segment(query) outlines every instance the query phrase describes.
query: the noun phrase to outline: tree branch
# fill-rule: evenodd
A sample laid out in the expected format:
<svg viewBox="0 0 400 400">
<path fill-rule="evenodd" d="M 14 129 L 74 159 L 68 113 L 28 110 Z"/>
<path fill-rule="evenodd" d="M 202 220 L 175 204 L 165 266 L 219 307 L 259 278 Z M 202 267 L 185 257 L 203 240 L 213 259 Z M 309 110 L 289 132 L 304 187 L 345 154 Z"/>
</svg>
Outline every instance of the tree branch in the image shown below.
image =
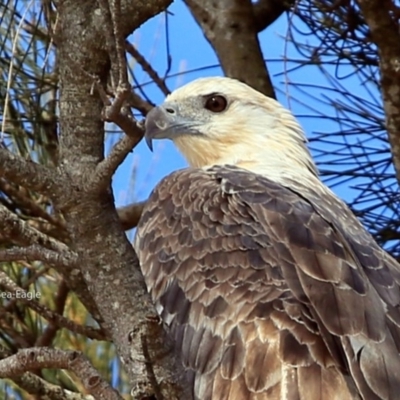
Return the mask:
<svg viewBox="0 0 400 400">
<path fill-rule="evenodd" d="M 38 396 L 38 398 L 45 400 L 94 400 L 94 397 L 91 395 L 85 395 L 73 392 L 64 388 L 50 383 L 36 375 L 30 372 L 26 372 L 20 376 L 12 378 L 12 381 L 19 386 L 24 390 L 30 394 Z"/>
<path fill-rule="evenodd" d="M 225 75 L 242 81 L 270 97 L 275 98 L 273 86 L 262 54 L 257 35 L 257 29 L 251 0 L 184 0 L 216 52 Z"/>
<path fill-rule="evenodd" d="M 62 253 L 47 249 L 38 245 L 34 244 L 27 247 L 14 247 L 7 249 L 0 249 L 0 262 L 23 261 L 41 261 L 45 263 L 63 268 L 67 267 L 70 268 L 76 266 L 79 257 L 71 251 L 63 251 Z"/>
<path fill-rule="evenodd" d="M 121 0 L 113 0 L 110 4 L 110 8 L 113 28 L 114 40 L 115 47 L 117 58 L 118 79 L 117 84 L 117 89 L 130 91 L 131 87 L 128 80 L 125 47 L 125 40 L 120 28 L 121 24 Z"/>
<path fill-rule="evenodd" d="M 149 76 L 162 92 L 166 96 L 171 93 L 166 84 L 164 79 L 161 78 L 151 65 L 137 49 L 134 45 L 127 41 L 126 40 L 125 46 L 128 53 L 132 55 L 135 60 L 140 64 L 142 68 Z"/>
<path fill-rule="evenodd" d="M 137 2 L 130 0 L 121 0 L 121 16 L 123 16 L 120 21 L 121 25 L 120 29 L 123 36 L 126 37 L 135 29 L 154 16 L 166 10 L 173 0 L 160 0 L 142 1 L 139 7 Z"/>
<path fill-rule="evenodd" d="M 55 170 L 51 170 L 48 168 L 34 162 L 25 160 L 21 157 L 8 151 L 7 149 L 0 147 L 0 177 L 4 177 L 9 181 L 51 197 L 54 193 L 57 187 L 56 181 L 58 177 Z"/>
<path fill-rule="evenodd" d="M 1 236 L 21 245 L 31 245 L 25 250 L 20 250 L 14 249 L 4 250 L 2 254 L 5 260 L 20 258 L 25 259 L 37 258 L 39 261 L 50 262 L 64 275 L 70 289 L 76 292 L 76 293 L 84 305 L 100 325 L 102 320 L 98 312 L 96 304 L 88 291 L 81 272 L 74 261 L 80 254 L 71 252 L 68 246 L 44 234 L 31 226 L 26 222 L 20 219 L 6 208 L 0 204 L 0 220 L 3 229 L 0 233 Z M 46 252 L 47 248 L 54 252 Z"/>
<path fill-rule="evenodd" d="M 124 47 L 124 39 L 120 32 L 119 26 L 120 14 L 120 0 L 114 0 L 110 2 L 107 0 L 98 0 L 104 17 L 104 33 L 106 40 L 111 66 L 111 82 L 116 91 L 123 90 L 129 91 L 130 87 L 127 76 L 126 61 Z"/>
<path fill-rule="evenodd" d="M 86 326 L 82 326 L 54 312 L 45 306 L 38 303 L 34 298 L 38 293 L 29 293 L 17 285 L 15 283 L 4 271 L 0 271 L 0 285 L 10 291 L 9 296 L 12 296 L 12 300 L 18 300 L 24 303 L 33 310 L 50 322 L 55 324 L 62 328 L 66 328 L 72 332 L 83 335 L 91 339 L 104 340 L 105 336 L 103 332 L 94 328 Z"/>
<path fill-rule="evenodd" d="M 386 123 L 397 180 L 400 186 L 400 43 L 399 22 L 393 14 L 394 3 L 389 0 L 358 0 L 359 6 L 371 31 L 371 35 L 373 40 L 377 46 L 380 60 L 381 88 L 386 119 Z"/>
<path fill-rule="evenodd" d="M 126 231 L 131 229 L 137 226 L 145 204 L 147 202 L 143 201 L 143 202 L 134 203 L 117 209 L 118 216 L 122 225 L 123 229 Z"/>
<path fill-rule="evenodd" d="M 81 352 L 44 348 L 30 348 L 19 350 L 17 354 L 8 357 L 0 361 L 0 378 L 12 378 L 23 375 L 26 371 L 45 368 L 66 369 L 71 371 L 82 380 L 83 385 L 88 392 L 93 395 L 95 399 L 119 400 L 123 400 L 116 390 L 111 387 L 100 375 L 91 364 L 87 358 Z"/>
<path fill-rule="evenodd" d="M 24 245 L 40 245 L 36 247 L 31 248 L 31 252 L 33 248 L 36 248 L 36 254 L 40 253 L 38 249 L 42 246 L 59 253 L 65 255 L 70 259 L 75 258 L 66 245 L 44 234 L 31 226 L 26 222 L 22 220 L 16 215 L 9 211 L 7 208 L 0 204 L 0 219 L 2 226 L 2 230 L 1 235 L 10 239 L 14 242 Z M 45 257 L 43 251 L 41 256 Z"/>
<path fill-rule="evenodd" d="M 127 105 L 134 108 L 138 110 L 145 116 L 154 106 L 154 104 L 152 104 L 142 98 L 137 94 L 135 92 L 131 92 L 127 100 Z"/>
<path fill-rule="evenodd" d="M 54 298 L 54 312 L 59 315 L 63 316 L 64 311 L 65 307 L 68 297 L 70 291 L 64 279 L 59 284 L 57 292 Z M 51 346 L 54 339 L 56 335 L 60 328 L 58 325 L 53 322 L 49 322 L 49 324 L 45 327 L 40 336 L 38 336 L 35 342 L 35 346 L 40 347 Z"/>
<path fill-rule="evenodd" d="M 257 32 L 261 32 L 274 22 L 286 11 L 290 9 L 290 7 L 296 2 L 293 0 L 259 0 L 253 4 L 253 11 L 255 19 L 256 28 Z"/>
<path fill-rule="evenodd" d="M 111 151 L 109 155 L 103 161 L 99 163 L 96 169 L 95 175 L 93 179 L 93 184 L 100 190 L 109 185 L 111 179 L 117 169 L 124 160 L 129 153 L 130 153 L 140 140 L 141 138 L 130 136 L 124 135 L 114 146 Z"/>
<path fill-rule="evenodd" d="M 103 119 L 108 122 L 113 122 L 119 126 L 126 134 L 114 146 L 108 156 L 97 165 L 92 182 L 92 183 L 97 190 L 103 190 L 109 186 L 112 177 L 116 170 L 126 157 L 140 141 L 143 136 L 143 129 L 124 107 L 121 111 L 122 106 L 129 93 L 126 91 L 119 91 L 116 95 L 115 101 L 111 103 L 101 85 L 97 84 L 97 88 L 104 104 L 103 115 Z"/>
<path fill-rule="evenodd" d="M 17 248 L 5 249 L 0 251 L 0 260 L 4 261 L 25 260 L 31 261 L 35 260 L 47 262 L 53 266 L 64 275 L 70 289 L 76 292 L 82 303 L 97 321 L 100 325 L 103 322 L 98 312 L 97 307 L 91 296 L 83 279 L 82 274 L 77 265 L 79 255 L 71 251 L 68 246 L 51 238 L 30 226 L 0 204 L 0 220 L 3 228 L 1 235 L 18 243 L 24 245 L 31 245 L 25 248 Z"/>
<path fill-rule="evenodd" d="M 143 372 L 145 366 L 141 360 L 142 349 L 140 340 L 130 340 L 132 332 L 144 330 L 149 343 L 158 343 L 151 355 L 155 373 L 162 387 L 164 396 L 169 399 L 186 397 L 183 368 L 171 353 L 166 351 L 166 337 L 161 324 L 157 323 L 158 330 L 149 331 L 147 319 L 151 317 L 157 318 L 157 313 L 148 293 L 133 249 L 121 227 L 116 211 L 110 182 L 102 179 L 101 190 L 92 183 L 98 167 L 104 161 L 104 123 L 102 119 L 102 109 L 104 105 L 98 91 L 88 97 L 94 82 L 92 76 L 98 77 L 99 83 L 105 88 L 110 69 L 103 45 L 96 36 L 89 36 L 88 32 L 96 32 L 98 26 L 91 26 L 87 18 L 88 3 L 92 5 L 98 3 L 93 0 L 82 2 L 63 0 L 58 7 L 60 34 L 58 41 L 58 55 L 60 84 L 63 89 L 60 94 L 60 173 L 69 178 L 72 190 L 60 192 L 54 202 L 56 209 L 63 213 L 71 240 L 71 247 L 78 253 L 82 276 L 104 322 L 102 326 L 115 345 L 120 358 L 134 387 L 151 387 L 151 383 Z M 128 2 L 121 0 L 121 35 L 127 19 L 136 19 L 123 8 Z M 137 7 L 137 2 L 129 2 L 143 12 L 151 8 L 156 10 L 161 1 L 151 0 L 143 3 L 143 7 Z M 104 163 L 104 170 L 112 171 L 120 156 L 112 158 L 111 169 Z"/>
<path fill-rule="evenodd" d="M 47 221 L 58 228 L 64 228 L 62 221 L 47 213 L 44 208 L 37 204 L 32 198 L 27 195 L 27 191 L 24 189 L 18 188 L 12 185 L 3 179 L 0 179 L 0 190 L 6 194 L 11 200 L 12 198 L 13 203 L 17 203 L 18 208 L 23 208 L 26 213 L 27 211 L 30 215 L 41 218 Z"/>
</svg>

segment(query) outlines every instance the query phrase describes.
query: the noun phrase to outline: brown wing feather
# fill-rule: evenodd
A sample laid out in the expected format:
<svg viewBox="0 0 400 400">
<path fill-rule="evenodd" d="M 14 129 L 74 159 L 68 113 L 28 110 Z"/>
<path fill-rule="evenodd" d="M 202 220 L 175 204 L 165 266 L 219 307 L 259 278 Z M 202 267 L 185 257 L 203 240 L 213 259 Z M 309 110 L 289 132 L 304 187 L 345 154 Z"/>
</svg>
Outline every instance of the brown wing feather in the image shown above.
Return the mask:
<svg viewBox="0 0 400 400">
<path fill-rule="evenodd" d="M 400 266 L 380 249 L 342 202 L 323 189 L 303 187 L 296 181 L 289 189 L 260 176 L 232 167 L 215 167 L 209 170 L 189 169 L 177 172 L 164 179 L 153 192 L 147 204 L 138 228 L 135 245 L 148 287 L 163 319 L 174 338 L 183 362 L 193 379 L 194 398 L 204 400 L 303 400 L 398 399 L 400 391 L 400 311 Z"/>
</svg>

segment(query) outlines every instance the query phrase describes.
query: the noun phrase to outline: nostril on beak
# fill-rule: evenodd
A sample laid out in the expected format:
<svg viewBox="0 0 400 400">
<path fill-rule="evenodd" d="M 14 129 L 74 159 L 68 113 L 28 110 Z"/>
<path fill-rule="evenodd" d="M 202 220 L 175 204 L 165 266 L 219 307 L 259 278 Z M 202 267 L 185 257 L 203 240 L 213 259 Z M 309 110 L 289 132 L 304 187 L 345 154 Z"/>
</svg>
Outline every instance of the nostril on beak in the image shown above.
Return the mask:
<svg viewBox="0 0 400 400">
<path fill-rule="evenodd" d="M 166 111 L 170 114 L 174 114 L 177 112 L 172 108 L 166 108 Z"/>
</svg>

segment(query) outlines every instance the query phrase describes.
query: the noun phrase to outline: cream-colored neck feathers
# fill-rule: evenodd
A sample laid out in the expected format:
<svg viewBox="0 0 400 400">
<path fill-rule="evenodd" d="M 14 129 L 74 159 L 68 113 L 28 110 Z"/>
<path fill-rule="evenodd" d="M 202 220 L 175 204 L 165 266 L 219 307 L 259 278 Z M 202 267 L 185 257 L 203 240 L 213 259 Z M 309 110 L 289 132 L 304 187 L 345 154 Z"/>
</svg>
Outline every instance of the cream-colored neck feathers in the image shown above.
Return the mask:
<svg viewBox="0 0 400 400">
<path fill-rule="evenodd" d="M 297 143 L 290 143 L 290 141 L 276 141 L 272 140 L 267 137 L 255 142 L 249 140 L 245 140 L 244 137 L 252 137 L 249 135 L 240 135 L 240 138 L 230 134 L 229 141 L 200 136 L 183 136 L 176 139 L 175 144 L 187 160 L 190 166 L 200 168 L 207 168 L 214 165 L 234 165 L 247 170 L 269 177 L 269 178 L 282 183 L 288 178 L 295 179 L 303 179 L 312 176 L 317 177 L 317 170 L 307 150 L 304 145 Z"/>
</svg>

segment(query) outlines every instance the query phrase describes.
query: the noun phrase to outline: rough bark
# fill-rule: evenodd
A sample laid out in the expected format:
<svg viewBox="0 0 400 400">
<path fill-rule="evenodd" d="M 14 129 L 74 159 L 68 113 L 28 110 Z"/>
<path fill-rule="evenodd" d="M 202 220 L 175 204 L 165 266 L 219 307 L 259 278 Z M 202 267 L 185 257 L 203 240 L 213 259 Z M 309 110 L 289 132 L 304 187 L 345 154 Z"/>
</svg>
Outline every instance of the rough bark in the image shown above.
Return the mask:
<svg viewBox="0 0 400 400">
<path fill-rule="evenodd" d="M 87 392 L 93 395 L 95 399 L 123 400 L 120 394 L 114 389 L 102 378 L 89 361 L 82 353 L 75 351 L 54 349 L 48 348 L 37 347 L 19 350 L 21 351 L 0 361 L 0 378 L 10 378 L 22 376 L 26 378 L 25 371 L 30 370 L 46 368 L 50 368 L 67 369 L 73 371 L 81 380 Z"/>
<path fill-rule="evenodd" d="M 124 230 L 128 230 L 136 227 L 140 218 L 145 202 L 138 202 L 122 207 L 117 210 L 118 214 L 120 220 Z"/>
<path fill-rule="evenodd" d="M 253 10 L 251 0 L 223 0 L 219 1 L 209 0 L 184 0 L 194 17 L 204 32 L 206 37 L 214 49 L 218 57 L 225 75 L 243 81 L 268 96 L 274 98 L 275 94 L 269 74 L 262 54 L 257 35 L 257 28 L 260 28 L 261 22 L 257 22 Z"/>
<path fill-rule="evenodd" d="M 65 217 L 62 226 L 68 233 L 67 245 L 50 238 L 25 223 L 2 205 L 0 211 L 4 230 L 17 246 L 2 252 L 3 258 L 14 259 L 44 260 L 53 264 L 64 277 L 69 288 L 75 292 L 100 325 L 107 338 L 113 341 L 132 384 L 132 398 L 137 399 L 149 398 L 166 399 L 190 398 L 181 370 L 173 354 L 147 290 L 132 246 L 127 239 L 115 208 L 111 180 L 114 171 L 140 139 L 139 129 L 129 113 L 112 114 L 113 106 L 104 108 L 104 94 L 112 72 L 124 77 L 127 71 L 115 69 L 115 65 L 121 67 L 124 56 L 120 50 L 125 37 L 149 18 L 166 9 L 172 0 L 131 1 L 61 0 L 56 2 L 58 17 L 54 41 L 57 46 L 57 58 L 60 83 L 60 127 L 58 166 L 53 170 L 30 161 L 26 161 L 0 147 L 0 176 L 22 186 L 46 195 L 51 199 L 57 214 Z M 127 134 L 114 147 L 108 157 L 104 158 L 104 119 L 111 115 Z M 52 318 L 47 309 L 37 306 L 37 310 Z M 59 323 L 74 328 L 68 321 L 60 318 Z M 117 64 L 111 54 L 118 55 Z M 20 250 L 17 245 L 28 246 Z M 126 86 L 125 94 L 130 92 Z M 4 367 L 7 361 L 0 363 Z M 112 32 L 106 29 L 111 26 Z"/>
<path fill-rule="evenodd" d="M 371 36 L 378 49 L 380 63 L 381 83 L 381 91 L 383 99 L 386 121 L 386 126 L 390 142 L 393 161 L 396 172 L 397 179 L 400 185 L 400 39 L 398 14 L 396 14 L 394 1 L 386 0 L 382 1 L 374 0 L 358 0 L 358 3 L 371 32 Z"/>
<path fill-rule="evenodd" d="M 161 393 L 165 397 L 170 399 L 180 397 L 177 376 L 170 378 L 177 370 L 172 356 L 156 358 L 150 351 L 150 360 L 145 357 L 142 342 L 144 338 L 158 356 L 166 351 L 162 328 L 158 323 L 157 315 L 148 294 L 132 247 L 125 236 L 116 212 L 110 180 L 104 185 L 93 180 L 97 166 L 104 160 L 104 124 L 101 118 L 103 103 L 98 93 L 90 95 L 94 80 L 105 86 L 110 72 L 110 65 L 102 39 L 105 16 L 94 1 L 80 2 L 64 0 L 59 5 L 60 26 L 57 40 L 60 80 L 60 140 L 59 171 L 67 185 L 57 195 L 56 205 L 65 217 L 67 229 L 70 235 L 73 250 L 78 254 L 84 281 L 99 311 L 103 328 L 116 345 L 118 353 L 130 376 L 134 389 L 134 397 L 153 395 L 156 390 L 152 386 L 151 380 L 146 374 L 146 363 L 152 360 L 155 377 L 163 382 Z M 122 10 L 121 29 L 126 36 L 135 27 L 167 6 L 170 1 L 154 1 L 150 2 L 126 2 Z M 84 290 L 80 282 L 74 282 L 74 289 L 80 291 Z"/>
<path fill-rule="evenodd" d="M 282 13 L 288 10 L 295 2 L 294 0 L 259 0 L 253 4 L 253 11 L 255 19 L 256 27 L 257 32 L 260 32 L 266 28 L 282 15 Z"/>
</svg>

